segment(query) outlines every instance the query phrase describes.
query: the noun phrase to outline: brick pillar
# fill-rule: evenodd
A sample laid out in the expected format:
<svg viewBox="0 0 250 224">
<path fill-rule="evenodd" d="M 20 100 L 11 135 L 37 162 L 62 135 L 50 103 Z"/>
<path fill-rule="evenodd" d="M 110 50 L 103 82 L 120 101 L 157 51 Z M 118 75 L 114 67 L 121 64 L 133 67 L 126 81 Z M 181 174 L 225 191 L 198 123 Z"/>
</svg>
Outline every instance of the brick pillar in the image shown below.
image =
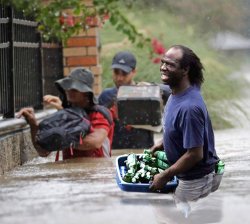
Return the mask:
<svg viewBox="0 0 250 224">
<path fill-rule="evenodd" d="M 78 34 L 68 39 L 67 43 L 64 47 L 63 52 L 64 72 L 64 76 L 68 75 L 70 71 L 76 67 L 82 66 L 88 68 L 93 72 L 94 76 L 94 92 L 97 96 L 102 90 L 102 81 L 101 77 L 102 69 L 99 60 L 99 50 L 98 52 L 99 42 L 98 32 L 97 21 L 95 26 L 92 24 L 90 28 L 86 30 L 83 30 Z M 91 8 L 92 1 L 86 1 Z"/>
</svg>

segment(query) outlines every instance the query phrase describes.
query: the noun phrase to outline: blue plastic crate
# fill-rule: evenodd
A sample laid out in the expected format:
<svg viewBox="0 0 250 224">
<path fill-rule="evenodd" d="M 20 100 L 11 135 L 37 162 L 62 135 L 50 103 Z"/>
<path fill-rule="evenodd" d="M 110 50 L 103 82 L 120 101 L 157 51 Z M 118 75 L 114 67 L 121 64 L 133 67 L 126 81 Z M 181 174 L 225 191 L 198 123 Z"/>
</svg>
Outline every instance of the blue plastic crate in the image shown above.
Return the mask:
<svg viewBox="0 0 250 224">
<path fill-rule="evenodd" d="M 116 159 L 116 179 L 117 183 L 121 190 L 125 191 L 136 192 L 153 192 L 149 190 L 150 184 L 148 183 L 128 183 L 122 180 L 123 177 L 127 171 L 125 161 L 126 160 L 128 155 L 121 155 L 123 156 L 118 156 Z M 167 193 L 172 191 L 177 187 L 178 183 L 178 180 L 175 176 L 172 181 L 168 182 L 165 186 L 159 193 Z M 138 157 L 142 154 L 137 154 L 137 158 Z"/>
</svg>

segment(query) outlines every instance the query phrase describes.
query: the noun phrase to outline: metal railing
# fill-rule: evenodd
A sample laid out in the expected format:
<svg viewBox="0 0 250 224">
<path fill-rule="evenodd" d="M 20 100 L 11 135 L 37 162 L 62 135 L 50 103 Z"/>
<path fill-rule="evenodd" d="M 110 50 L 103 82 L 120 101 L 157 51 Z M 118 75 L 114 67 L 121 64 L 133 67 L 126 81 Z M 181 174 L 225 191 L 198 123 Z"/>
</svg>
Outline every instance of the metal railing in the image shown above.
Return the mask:
<svg viewBox="0 0 250 224">
<path fill-rule="evenodd" d="M 43 109 L 42 98 L 44 94 L 50 94 L 59 95 L 53 84 L 55 80 L 63 77 L 62 48 L 60 44 L 50 43 L 42 43 L 40 34 L 37 30 L 37 23 L 32 20 L 32 18 L 28 18 L 20 12 L 16 12 L 12 7 L 0 5 L 0 114 L 5 118 L 13 118 L 18 110 L 23 107 L 31 106 L 37 109 Z"/>
</svg>

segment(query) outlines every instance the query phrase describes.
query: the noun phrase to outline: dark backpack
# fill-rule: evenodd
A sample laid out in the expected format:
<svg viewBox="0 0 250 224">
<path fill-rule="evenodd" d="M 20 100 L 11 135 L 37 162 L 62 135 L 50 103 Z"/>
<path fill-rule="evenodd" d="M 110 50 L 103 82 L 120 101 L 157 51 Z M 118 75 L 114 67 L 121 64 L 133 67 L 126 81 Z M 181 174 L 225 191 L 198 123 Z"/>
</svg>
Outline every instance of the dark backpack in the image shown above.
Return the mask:
<svg viewBox="0 0 250 224">
<path fill-rule="evenodd" d="M 91 112 L 100 112 L 109 123 L 111 126 L 113 122 L 113 120 L 110 113 L 109 108 L 108 110 L 105 106 L 99 105 L 95 105 L 88 111 Z"/>
<path fill-rule="evenodd" d="M 90 129 L 90 121 L 88 120 L 88 116 L 84 110 L 80 108 L 72 107 L 73 108 L 68 108 L 58 111 L 47 118 L 40 122 L 38 131 L 36 137 L 36 141 L 38 145 L 45 149 L 49 151 L 55 151 L 67 149 L 71 147 L 75 148 L 79 145 L 81 136 L 83 139 L 85 135 L 89 133 Z"/>
</svg>

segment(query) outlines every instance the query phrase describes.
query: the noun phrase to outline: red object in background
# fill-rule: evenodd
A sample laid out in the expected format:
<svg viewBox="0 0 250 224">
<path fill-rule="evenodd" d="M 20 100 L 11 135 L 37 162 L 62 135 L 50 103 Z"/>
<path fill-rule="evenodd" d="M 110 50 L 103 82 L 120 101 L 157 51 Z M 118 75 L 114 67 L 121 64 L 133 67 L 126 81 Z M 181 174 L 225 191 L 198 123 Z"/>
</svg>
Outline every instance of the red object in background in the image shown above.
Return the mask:
<svg viewBox="0 0 250 224">
<path fill-rule="evenodd" d="M 165 53 L 166 49 L 164 46 L 158 39 L 154 38 L 153 38 L 151 42 L 151 44 L 153 52 L 154 53 L 158 55 L 163 55 Z M 152 61 L 155 64 L 159 64 L 161 61 L 161 57 L 155 57 L 157 58 L 153 58 Z"/>
<path fill-rule="evenodd" d="M 60 26 L 61 25 L 65 24 L 64 23 L 64 16 L 60 16 L 59 19 Z"/>
<path fill-rule="evenodd" d="M 130 125 L 126 125 L 125 128 L 127 131 L 131 131 L 133 127 Z"/>
<path fill-rule="evenodd" d="M 106 21 L 110 19 L 110 16 L 108 12 L 106 12 L 106 13 L 100 16 L 99 27 L 102 28 Z"/>
<path fill-rule="evenodd" d="M 109 20 L 110 16 L 109 13 L 105 13 L 103 16 L 103 19 L 104 21 Z"/>
<path fill-rule="evenodd" d="M 161 55 L 165 53 L 166 50 L 164 46 L 160 41 L 155 38 L 151 40 L 153 41 L 151 42 L 154 53 Z"/>
<path fill-rule="evenodd" d="M 74 22 L 74 17 L 70 15 L 66 17 L 66 21 L 65 21 L 67 25 L 67 26 L 72 27 L 75 25 Z"/>
<path fill-rule="evenodd" d="M 155 64 L 159 64 L 161 62 L 161 58 L 159 57 L 152 59 L 152 62 Z"/>
<path fill-rule="evenodd" d="M 94 27 L 98 26 L 98 20 L 96 16 L 89 16 L 88 17 L 87 16 L 85 20 L 86 24 L 90 27 Z"/>
<path fill-rule="evenodd" d="M 74 17 L 70 15 L 64 14 L 63 16 L 62 14 L 59 18 L 59 23 L 62 25 L 68 25 L 66 26 L 71 27 L 75 25 L 74 22 Z"/>
</svg>

